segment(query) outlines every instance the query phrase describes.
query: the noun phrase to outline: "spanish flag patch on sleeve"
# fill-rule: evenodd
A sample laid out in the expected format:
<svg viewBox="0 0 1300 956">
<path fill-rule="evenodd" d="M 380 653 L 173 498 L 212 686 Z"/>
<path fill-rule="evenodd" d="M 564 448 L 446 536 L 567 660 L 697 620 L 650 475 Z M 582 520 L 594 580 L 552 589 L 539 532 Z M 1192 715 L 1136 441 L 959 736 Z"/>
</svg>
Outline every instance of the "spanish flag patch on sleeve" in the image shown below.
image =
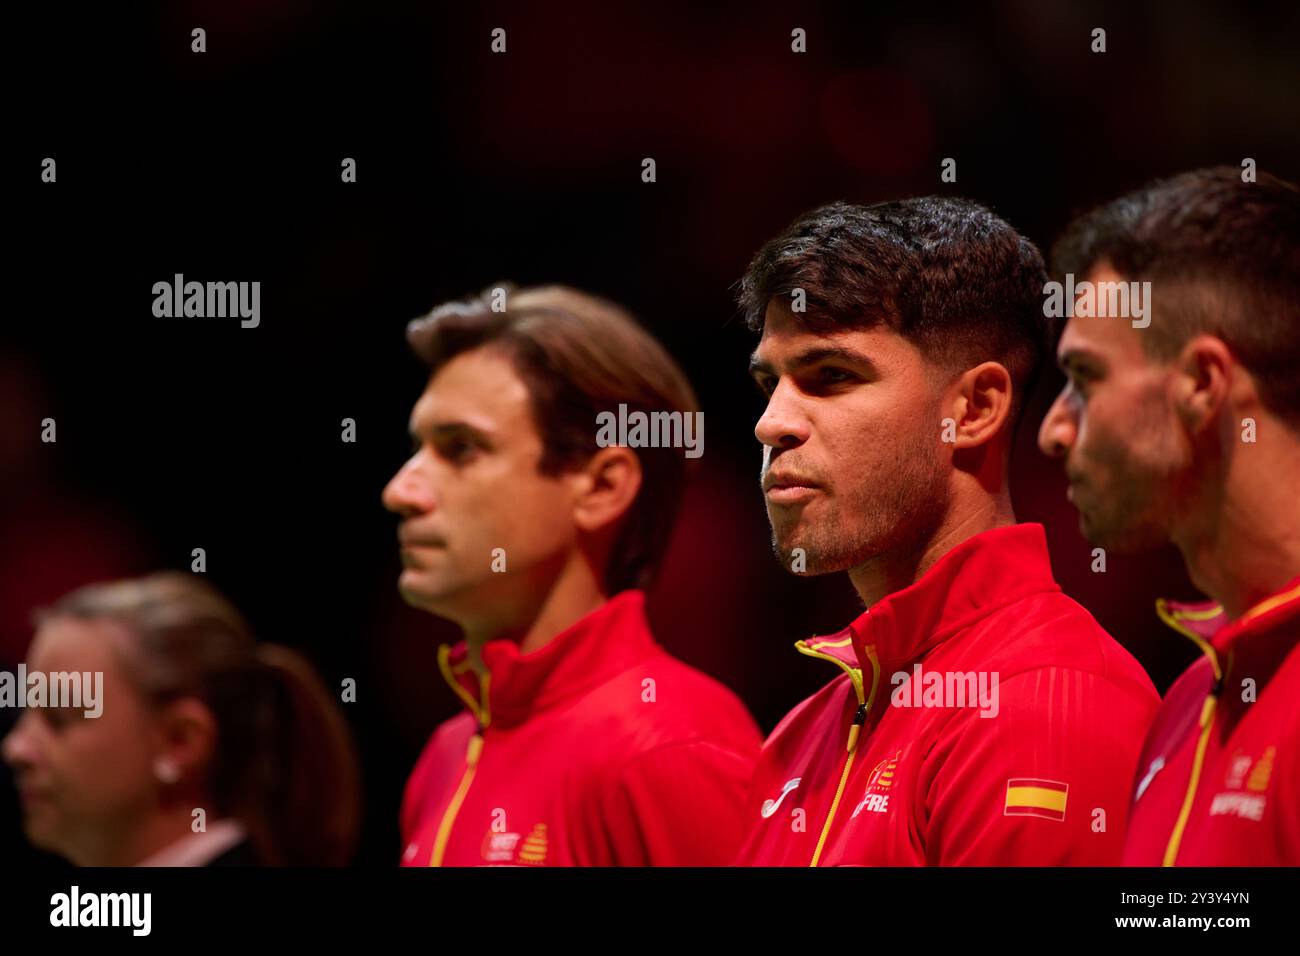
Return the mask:
<svg viewBox="0 0 1300 956">
<path fill-rule="evenodd" d="M 1068 788 L 1067 783 L 1035 778 L 1010 778 L 1007 783 L 1004 811 L 1005 816 L 1035 816 L 1062 822 L 1065 817 Z"/>
</svg>

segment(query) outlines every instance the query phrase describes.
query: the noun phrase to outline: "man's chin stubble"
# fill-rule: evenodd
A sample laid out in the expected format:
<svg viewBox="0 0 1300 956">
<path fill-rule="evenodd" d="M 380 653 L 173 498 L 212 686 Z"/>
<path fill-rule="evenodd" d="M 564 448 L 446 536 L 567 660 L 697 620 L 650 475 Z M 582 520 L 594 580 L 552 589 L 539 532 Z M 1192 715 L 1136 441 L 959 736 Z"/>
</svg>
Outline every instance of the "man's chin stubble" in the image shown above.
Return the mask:
<svg viewBox="0 0 1300 956">
<path fill-rule="evenodd" d="M 1084 516 L 1080 513 L 1079 525 L 1080 533 L 1090 545 L 1115 554 L 1139 554 L 1156 550 L 1167 542 L 1157 529 L 1137 526 L 1124 526 L 1116 521 L 1100 525 L 1096 522 L 1088 522 Z"/>
<path fill-rule="evenodd" d="M 794 576 L 809 577 L 838 573 L 850 570 L 870 557 L 857 561 L 848 556 L 839 555 L 839 549 L 820 548 L 810 542 L 796 543 L 792 541 L 782 544 L 774 534 L 771 539 L 772 554 L 775 561 L 788 573 Z M 802 555 L 795 555 L 796 550 L 802 550 Z M 827 554 L 834 555 L 828 560 Z M 797 563 L 796 557 L 801 558 Z"/>
</svg>

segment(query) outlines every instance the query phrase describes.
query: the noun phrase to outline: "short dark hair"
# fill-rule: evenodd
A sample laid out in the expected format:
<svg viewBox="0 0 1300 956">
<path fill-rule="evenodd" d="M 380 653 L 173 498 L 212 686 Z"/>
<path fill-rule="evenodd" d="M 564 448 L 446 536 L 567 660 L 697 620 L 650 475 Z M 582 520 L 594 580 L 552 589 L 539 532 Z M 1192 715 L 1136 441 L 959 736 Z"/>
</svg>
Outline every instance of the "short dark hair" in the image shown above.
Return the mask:
<svg viewBox="0 0 1300 956">
<path fill-rule="evenodd" d="M 923 197 L 866 206 L 835 202 L 807 212 L 757 252 L 741 281 L 738 298 L 749 328 L 760 332 L 768 304 L 778 296 L 788 296 L 796 289 L 804 290 L 806 311 L 794 315 L 806 329 L 821 334 L 886 326 L 911 341 L 932 361 L 953 367 L 991 360 L 1002 362 L 1011 374 L 1015 389 L 1013 421 L 1017 419 L 1049 346 L 1052 330 L 1043 310 L 1044 262 L 1036 246 L 986 207 L 959 198 Z"/>
<path fill-rule="evenodd" d="M 1148 356 L 1169 360 L 1196 334 L 1209 333 L 1223 340 L 1255 378 L 1265 405 L 1289 421 L 1300 422 L 1300 225 L 1300 193 L 1294 185 L 1262 172 L 1255 182 L 1244 182 L 1242 168 L 1217 167 L 1189 172 L 1155 182 L 1101 206 L 1074 220 L 1053 248 L 1053 271 L 1081 278 L 1105 262 L 1128 280 L 1161 283 L 1160 308 L 1141 338 Z"/>
<path fill-rule="evenodd" d="M 629 412 L 694 414 L 700 409 L 688 379 L 664 348 L 625 309 L 598 296 L 560 285 L 519 289 L 505 281 L 465 299 L 441 305 L 407 326 L 407 341 L 434 373 L 458 355 L 485 346 L 502 350 L 528 388 L 534 421 L 544 446 L 538 472 L 555 476 L 583 465 L 599 450 L 597 416 L 625 404 Z M 679 448 L 635 447 L 643 472 L 641 489 L 625 517 L 602 581 L 609 592 L 648 586 L 667 546 L 691 466 Z"/>
</svg>

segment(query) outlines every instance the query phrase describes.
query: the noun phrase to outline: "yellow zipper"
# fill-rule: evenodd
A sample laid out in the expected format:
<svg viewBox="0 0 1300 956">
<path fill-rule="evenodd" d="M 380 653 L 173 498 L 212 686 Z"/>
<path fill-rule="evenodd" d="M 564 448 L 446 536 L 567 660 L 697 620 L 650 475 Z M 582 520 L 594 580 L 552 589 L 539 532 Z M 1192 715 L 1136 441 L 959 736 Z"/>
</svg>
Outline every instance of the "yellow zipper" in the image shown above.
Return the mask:
<svg viewBox="0 0 1300 956">
<path fill-rule="evenodd" d="M 469 741 L 466 756 L 466 767 L 456 790 L 441 819 L 429 865 L 433 867 L 441 867 L 453 824 L 476 773 L 483 747 L 485 731 L 490 720 L 489 684 L 491 675 L 482 675 L 479 681 L 481 701 L 477 701 L 460 685 L 450 664 L 450 645 L 444 645 L 439 648 L 438 657 L 439 668 L 450 686 L 467 705 L 477 720 L 477 730 Z M 467 665 L 463 664 L 459 670 L 463 670 Z"/>
<path fill-rule="evenodd" d="M 430 867 L 441 867 L 452 826 L 475 775 L 477 766 L 483 747 L 483 738 L 481 730 L 470 738 L 466 759 L 467 764 L 457 789 L 445 811 L 439 826 L 430 863 Z"/>
<path fill-rule="evenodd" d="M 817 867 L 846 785 L 854 761 L 861 730 L 874 699 L 879 680 L 880 670 L 874 647 L 868 646 L 866 650 L 872 666 L 872 683 L 870 694 L 865 694 L 861 670 L 852 667 L 833 656 L 811 647 L 804 641 L 798 641 L 795 646 L 800 653 L 833 662 L 850 676 L 858 702 L 858 706 L 851 724 L 847 744 L 847 755 L 834 798 L 821 832 L 810 866 Z M 846 638 L 842 641 L 819 646 L 840 647 L 851 642 L 851 638 Z"/>
<path fill-rule="evenodd" d="M 1184 801 L 1170 838 L 1162 863 L 1166 867 L 1174 866 L 1181 841 L 1194 799 L 1212 727 L 1217 700 L 1213 693 L 1204 700 L 1201 717 L 1202 728 Z"/>
<path fill-rule="evenodd" d="M 861 725 L 865 716 L 865 704 L 860 703 L 851 726 L 848 744 L 848 753 L 832 804 L 820 835 L 810 866 L 817 867 L 851 770 L 855 757 L 856 745 Z"/>
<path fill-rule="evenodd" d="M 1212 689 L 1204 700 L 1200 717 L 1201 728 L 1188 785 L 1180 811 L 1166 848 L 1162 863 L 1166 867 L 1174 866 L 1193 803 L 1213 725 L 1217 701 L 1224 675 L 1212 644 L 1182 624 L 1180 616 L 1170 610 L 1164 600 L 1157 600 L 1157 613 L 1165 623 L 1178 632 L 1191 639 L 1209 659 L 1215 680 Z M 1206 611 L 1184 613 L 1186 617 L 1202 620 L 1221 614 L 1221 608 L 1217 607 Z"/>
</svg>

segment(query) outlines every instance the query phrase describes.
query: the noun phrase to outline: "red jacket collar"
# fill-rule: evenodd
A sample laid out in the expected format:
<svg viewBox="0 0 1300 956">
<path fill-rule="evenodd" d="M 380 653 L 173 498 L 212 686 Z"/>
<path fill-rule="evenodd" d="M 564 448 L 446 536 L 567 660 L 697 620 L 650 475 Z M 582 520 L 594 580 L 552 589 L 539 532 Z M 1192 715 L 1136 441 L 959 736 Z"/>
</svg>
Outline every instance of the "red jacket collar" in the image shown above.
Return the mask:
<svg viewBox="0 0 1300 956">
<path fill-rule="evenodd" d="M 1222 607 L 1215 601 L 1193 602 L 1179 602 L 1161 599 L 1156 602 L 1157 613 L 1166 624 L 1193 640 L 1208 654 L 1207 645 L 1218 657 L 1226 654 L 1235 643 L 1245 635 L 1268 630 L 1280 621 L 1300 611 L 1300 576 L 1284 586 L 1279 592 L 1255 605 L 1235 621 L 1229 621 Z"/>
<path fill-rule="evenodd" d="M 628 590 L 619 593 L 563 631 L 537 651 L 524 655 L 516 642 L 508 639 L 489 640 L 482 648 L 482 657 L 487 674 L 481 683 L 468 663 L 468 644 L 463 640 L 454 646 L 444 645 L 439 649 L 439 665 L 444 677 L 482 727 L 520 724 L 528 715 L 569 697 L 581 693 L 645 659 L 657 649 L 645 615 L 643 590 Z"/>
<path fill-rule="evenodd" d="M 871 673 L 873 651 L 885 673 L 898 670 L 956 632 L 1008 604 L 1033 594 L 1060 590 L 1052 576 L 1043 526 L 1031 522 L 992 529 L 967 539 L 948 551 L 913 584 L 884 598 L 836 635 L 800 643 L 864 673 Z"/>
</svg>

